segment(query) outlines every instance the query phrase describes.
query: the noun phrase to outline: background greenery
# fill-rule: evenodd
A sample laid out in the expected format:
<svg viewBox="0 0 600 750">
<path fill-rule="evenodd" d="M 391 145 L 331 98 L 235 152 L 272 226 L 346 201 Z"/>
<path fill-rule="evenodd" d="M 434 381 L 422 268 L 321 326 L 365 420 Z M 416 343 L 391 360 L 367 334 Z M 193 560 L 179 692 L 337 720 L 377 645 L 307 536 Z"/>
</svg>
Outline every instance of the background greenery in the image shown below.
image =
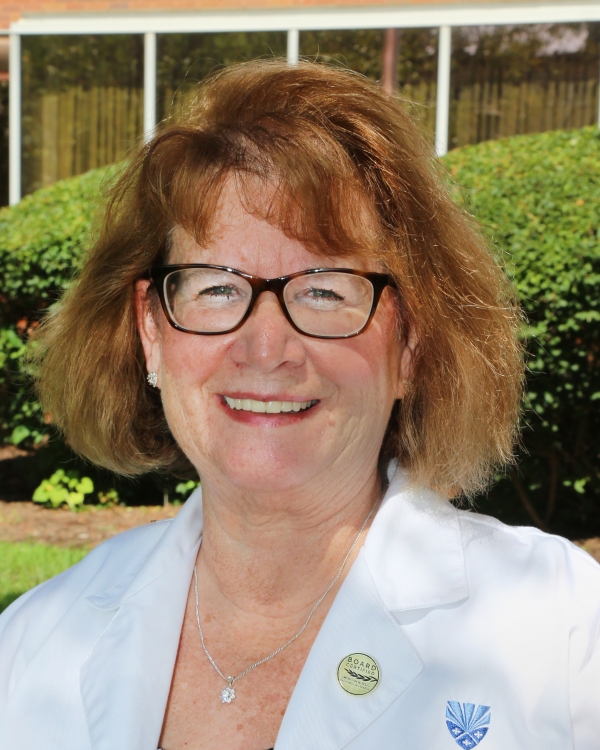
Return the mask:
<svg viewBox="0 0 600 750">
<path fill-rule="evenodd" d="M 87 554 L 87 550 L 82 548 L 78 549 L 61 548 L 48 545 L 22 542 L 0 542 L 0 613 L 22 594 L 42 582 L 56 575 L 79 561 Z"/>
<path fill-rule="evenodd" d="M 595 127 L 575 131 L 561 131 L 483 143 L 451 152 L 444 161 L 459 199 L 483 224 L 515 283 L 529 322 L 523 334 L 527 340 L 529 375 L 518 470 L 500 478 L 488 495 L 478 499 L 478 508 L 512 523 L 536 523 L 572 537 L 600 535 L 600 242 L 597 207 L 600 201 L 600 137 Z M 54 302 L 80 264 L 101 185 L 111 178 L 113 170 L 97 170 L 39 191 L 12 208 L 0 210 L 0 262 L 4 270 L 3 289 L 0 299 L 0 440 L 37 450 L 29 470 L 16 472 L 31 483 L 30 492 L 58 466 L 79 466 L 60 440 L 49 440 L 50 432 L 19 365 L 25 341 L 43 311 Z M 128 502 L 161 502 L 164 488 L 174 491 L 170 484 L 149 477 L 136 483 L 119 483 L 119 496 Z M 87 469 L 98 490 L 115 485 L 114 477 Z"/>
<path fill-rule="evenodd" d="M 3 270 L 0 298 L 0 432 L 5 442 L 38 444 L 48 432 L 37 403 L 30 398 L 28 381 L 20 370 L 20 359 L 23 353 L 25 340 L 37 324 L 40 314 L 53 303 L 79 266 L 101 186 L 114 170 L 103 169 L 89 172 L 79 177 L 63 181 L 24 198 L 16 207 L 0 210 L 0 266 Z"/>
<path fill-rule="evenodd" d="M 529 372 L 523 422 L 523 436 L 518 470 L 503 478 L 479 507 L 513 522 L 526 522 L 528 516 L 541 526 L 548 526 L 574 537 L 600 533 L 600 232 L 597 209 L 600 204 L 600 135 L 597 126 L 576 131 L 560 131 L 484 143 L 450 153 L 444 161 L 453 178 L 463 187 L 462 198 L 500 250 L 530 323 L 524 332 L 527 343 Z"/>
</svg>

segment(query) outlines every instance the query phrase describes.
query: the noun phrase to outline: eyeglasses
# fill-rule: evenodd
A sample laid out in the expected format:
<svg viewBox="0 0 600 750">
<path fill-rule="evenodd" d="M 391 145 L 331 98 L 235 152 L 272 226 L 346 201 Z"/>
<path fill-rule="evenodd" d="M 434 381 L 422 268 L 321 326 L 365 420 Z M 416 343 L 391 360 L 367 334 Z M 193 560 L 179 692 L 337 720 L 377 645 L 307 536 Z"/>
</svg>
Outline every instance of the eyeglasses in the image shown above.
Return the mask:
<svg viewBox="0 0 600 750">
<path fill-rule="evenodd" d="M 317 268 L 273 279 L 263 279 L 232 268 L 202 264 L 153 266 L 150 276 L 156 287 L 163 310 L 170 324 L 180 331 L 202 335 L 216 335 L 231 332 L 241 327 L 250 315 L 260 294 L 267 291 L 275 294 L 288 321 L 297 332 L 316 338 L 350 338 L 364 331 L 373 317 L 385 286 L 397 287 L 389 274 L 364 272 L 351 269 Z"/>
</svg>

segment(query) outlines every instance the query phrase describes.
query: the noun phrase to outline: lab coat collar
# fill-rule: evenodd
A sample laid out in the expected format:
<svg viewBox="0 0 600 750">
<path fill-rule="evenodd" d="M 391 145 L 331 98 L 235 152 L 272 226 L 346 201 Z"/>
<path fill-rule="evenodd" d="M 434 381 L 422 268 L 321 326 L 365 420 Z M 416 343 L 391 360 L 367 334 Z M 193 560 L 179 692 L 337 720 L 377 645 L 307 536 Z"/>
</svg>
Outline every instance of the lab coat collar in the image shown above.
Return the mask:
<svg viewBox="0 0 600 750">
<path fill-rule="evenodd" d="M 154 750 L 158 745 L 173 672 L 192 574 L 200 543 L 202 527 L 202 501 L 199 488 L 188 500 L 145 560 L 115 585 L 107 590 L 87 598 L 90 614 L 96 610 L 99 626 L 103 628 L 81 668 L 80 687 L 93 750 L 114 750 L 121 747 L 130 750 Z"/>
<path fill-rule="evenodd" d="M 275 750 L 295 750 L 299 747 L 334 750 L 344 747 L 380 715 L 416 678 L 424 666 L 392 613 L 399 610 L 433 607 L 465 599 L 468 594 L 458 515 L 451 505 L 435 494 L 412 486 L 406 473 L 397 469 L 370 530 L 364 546 L 348 574 L 313 645 L 281 725 Z M 93 750 L 114 750 L 115 746 L 136 750 L 156 749 L 167 703 L 192 573 L 201 538 L 202 522 L 201 494 L 199 489 L 187 502 L 146 559 L 111 588 L 87 598 L 89 604 L 99 615 L 103 628 L 81 670 L 81 689 Z M 382 672 L 379 686 L 372 693 L 357 698 L 344 692 L 337 682 L 337 666 L 350 653 L 364 653 L 376 659 Z"/>
<path fill-rule="evenodd" d="M 117 609 L 127 600 L 138 593 L 146 586 L 166 572 L 193 551 L 197 554 L 200 543 L 203 521 L 201 488 L 199 486 L 188 499 L 148 557 L 140 559 L 139 563 L 129 571 L 111 587 L 97 594 L 87 597 L 87 601 L 97 608 L 106 610 Z"/>
<path fill-rule="evenodd" d="M 469 595 L 458 511 L 451 503 L 432 491 L 412 484 L 407 472 L 398 468 L 393 476 L 382 504 L 373 522 L 363 548 L 365 559 L 376 587 L 386 608 L 391 611 L 413 610 L 440 606 L 464 600 Z"/>
</svg>

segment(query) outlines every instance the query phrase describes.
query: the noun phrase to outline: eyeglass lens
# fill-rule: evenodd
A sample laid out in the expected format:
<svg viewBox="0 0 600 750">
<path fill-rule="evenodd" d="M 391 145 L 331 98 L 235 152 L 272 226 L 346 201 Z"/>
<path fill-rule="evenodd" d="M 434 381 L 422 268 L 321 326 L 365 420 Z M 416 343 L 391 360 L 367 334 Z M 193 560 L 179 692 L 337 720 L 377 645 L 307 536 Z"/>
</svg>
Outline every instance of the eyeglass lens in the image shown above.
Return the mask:
<svg viewBox="0 0 600 750">
<path fill-rule="evenodd" d="M 354 334 L 361 330 L 369 319 L 373 303 L 374 291 L 372 283 L 364 277 L 349 274 L 327 271 L 322 273 L 308 274 L 293 278 L 285 286 L 283 295 L 288 314 L 298 329 L 310 335 L 330 337 L 342 337 Z M 243 277 L 224 270 L 208 268 L 192 268 L 170 272 L 165 279 L 165 301 L 175 323 L 186 330 L 201 333 L 214 333 L 225 332 L 236 327 L 245 315 L 252 300 L 252 288 L 249 282 Z"/>
</svg>

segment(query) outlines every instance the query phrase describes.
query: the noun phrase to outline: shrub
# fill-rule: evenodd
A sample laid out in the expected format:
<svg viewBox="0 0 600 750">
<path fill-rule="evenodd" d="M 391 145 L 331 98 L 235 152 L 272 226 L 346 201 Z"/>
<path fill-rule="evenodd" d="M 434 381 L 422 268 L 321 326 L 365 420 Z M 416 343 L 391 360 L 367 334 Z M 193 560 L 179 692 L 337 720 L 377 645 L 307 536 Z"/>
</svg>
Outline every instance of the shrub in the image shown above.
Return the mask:
<svg viewBox="0 0 600 750">
<path fill-rule="evenodd" d="M 88 476 L 81 477 L 77 471 L 73 470 L 66 471 L 62 468 L 55 471 L 50 478 L 43 480 L 33 494 L 32 501 L 51 508 L 56 508 L 66 505 L 74 511 L 84 505 L 86 495 L 90 495 L 94 490 L 94 483 Z"/>
<path fill-rule="evenodd" d="M 28 382 L 18 367 L 28 333 L 37 325 L 38 316 L 54 302 L 79 266 L 94 214 L 99 202 L 100 188 L 115 172 L 114 168 L 94 170 L 79 177 L 68 179 L 26 197 L 17 206 L 0 210 L 0 267 L 4 269 L 0 297 L 0 441 L 18 444 L 24 442 L 40 443 L 47 431 L 38 404 L 30 398 Z"/>
<path fill-rule="evenodd" d="M 505 518 L 519 522 L 533 519 L 539 526 L 548 526 L 567 534 L 600 533 L 600 226 L 598 210 L 600 203 L 600 135 L 596 126 L 571 132 L 559 131 L 488 142 L 452 152 L 443 160 L 453 179 L 462 187 L 462 198 L 495 243 L 515 284 L 529 322 L 523 334 L 527 342 L 528 382 L 518 469 L 502 479 L 480 505 L 488 509 L 501 508 Z M 519 507 L 519 500 L 529 517 Z"/>
</svg>

